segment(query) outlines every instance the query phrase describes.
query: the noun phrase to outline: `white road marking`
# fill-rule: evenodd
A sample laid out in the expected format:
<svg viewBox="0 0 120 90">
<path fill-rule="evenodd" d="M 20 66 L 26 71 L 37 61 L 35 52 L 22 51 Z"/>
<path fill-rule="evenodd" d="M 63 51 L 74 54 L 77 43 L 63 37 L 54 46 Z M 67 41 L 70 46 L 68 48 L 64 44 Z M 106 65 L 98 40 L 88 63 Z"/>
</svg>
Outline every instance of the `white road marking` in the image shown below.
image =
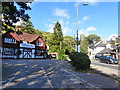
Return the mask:
<svg viewBox="0 0 120 90">
<path fill-rule="evenodd" d="M 84 82 L 86 82 L 90 85 L 95 88 L 99 88 L 94 85 L 88 82 L 74 74 L 66 70 L 63 70 L 66 72 L 73 75 L 74 76 L 80 80 Z"/>
<path fill-rule="evenodd" d="M 41 67 L 44 72 L 45 76 L 46 76 L 47 80 L 51 87 L 53 90 L 53 88 L 52 84 L 47 75 L 43 67 Z"/>
<path fill-rule="evenodd" d="M 10 80 L 1 88 L 4 89 L 5 89 L 15 77 L 16 76 L 19 71 L 20 73 L 20 70 L 18 70 Z"/>
</svg>

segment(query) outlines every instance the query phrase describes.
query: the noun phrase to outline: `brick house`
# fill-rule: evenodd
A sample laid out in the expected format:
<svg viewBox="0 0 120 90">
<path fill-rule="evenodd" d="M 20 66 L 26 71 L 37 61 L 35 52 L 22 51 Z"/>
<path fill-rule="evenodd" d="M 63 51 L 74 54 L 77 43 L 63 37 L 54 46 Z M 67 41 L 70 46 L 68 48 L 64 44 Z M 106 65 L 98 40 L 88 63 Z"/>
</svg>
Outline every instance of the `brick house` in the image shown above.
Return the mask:
<svg viewBox="0 0 120 90">
<path fill-rule="evenodd" d="M 1 40 L 2 38 L 2 46 L 0 48 L 0 57 L 3 58 L 47 58 L 47 46 L 44 41 L 42 37 L 38 35 L 29 34 L 27 33 L 23 33 L 20 31 L 14 32 L 16 31 L 11 30 L 2 35 Z"/>
</svg>

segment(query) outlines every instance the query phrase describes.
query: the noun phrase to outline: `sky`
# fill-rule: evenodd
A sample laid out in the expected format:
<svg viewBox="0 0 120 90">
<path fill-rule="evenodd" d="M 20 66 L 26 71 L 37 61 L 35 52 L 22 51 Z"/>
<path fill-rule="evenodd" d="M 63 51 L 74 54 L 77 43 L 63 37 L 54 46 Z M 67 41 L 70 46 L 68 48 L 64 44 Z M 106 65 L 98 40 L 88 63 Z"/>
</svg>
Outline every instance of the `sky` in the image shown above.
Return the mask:
<svg viewBox="0 0 120 90">
<path fill-rule="evenodd" d="M 101 36 L 102 39 L 108 40 L 114 35 L 118 34 L 118 3 L 116 2 L 89 2 L 87 6 L 83 6 L 83 3 L 85 2 L 79 2 L 78 5 L 78 32 L 80 36 L 80 34 L 84 34 L 87 36 L 90 34 L 95 34 Z M 35 2 L 31 4 L 27 4 L 33 9 L 29 11 L 26 11 L 26 13 L 28 13 L 31 18 L 30 17 L 30 21 L 32 21 L 34 28 L 39 30 L 53 33 L 53 28 L 57 20 L 58 21 L 59 21 L 62 27 L 63 32 L 64 36 L 74 36 L 74 33 L 75 35 L 77 30 L 76 17 L 76 2 Z"/>
</svg>

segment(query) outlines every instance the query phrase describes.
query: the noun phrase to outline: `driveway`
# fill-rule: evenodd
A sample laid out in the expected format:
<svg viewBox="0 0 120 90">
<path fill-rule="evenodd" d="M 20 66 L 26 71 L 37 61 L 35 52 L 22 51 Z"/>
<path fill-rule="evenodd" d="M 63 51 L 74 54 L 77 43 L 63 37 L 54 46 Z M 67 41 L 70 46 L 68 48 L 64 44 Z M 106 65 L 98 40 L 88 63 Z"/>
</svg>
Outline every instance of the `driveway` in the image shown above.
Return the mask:
<svg viewBox="0 0 120 90">
<path fill-rule="evenodd" d="M 57 60 L 53 60 L 45 59 L 47 60 L 39 59 L 41 60 L 35 59 L 37 60 L 29 59 L 24 60 L 19 59 L 19 60 L 12 59 L 8 59 L 6 60 L 2 60 L 3 65 L 3 69 L 2 76 L 3 74 L 3 79 L 1 83 L 3 84 L 3 88 L 52 88 L 50 89 L 59 88 L 118 88 L 118 82 L 114 80 L 104 76 L 98 74 L 92 73 L 87 73 L 75 72 L 72 66 L 66 61 Z"/>
</svg>

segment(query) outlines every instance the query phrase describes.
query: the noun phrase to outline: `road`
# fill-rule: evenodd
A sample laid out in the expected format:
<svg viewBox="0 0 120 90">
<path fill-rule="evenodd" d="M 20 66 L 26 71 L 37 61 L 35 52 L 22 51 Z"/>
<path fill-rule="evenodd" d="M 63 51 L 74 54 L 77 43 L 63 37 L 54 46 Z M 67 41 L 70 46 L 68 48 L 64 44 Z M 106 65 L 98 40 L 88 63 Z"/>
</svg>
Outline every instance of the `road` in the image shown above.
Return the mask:
<svg viewBox="0 0 120 90">
<path fill-rule="evenodd" d="M 111 69 L 118 70 L 118 64 L 111 64 L 101 63 L 98 61 L 92 60 L 92 64 L 95 65 L 101 66 L 107 68 Z"/>
<path fill-rule="evenodd" d="M 29 59 L 23 60 L 14 60 L 10 59 L 8 60 L 4 60 L 2 61 L 3 65 L 3 69 L 2 76 L 3 74 L 3 79 L 1 83 L 3 84 L 3 88 L 52 88 L 50 89 L 59 88 L 117 88 L 118 86 L 118 82 L 114 80 L 104 76 L 97 74 L 93 73 L 89 73 L 75 72 L 73 67 L 66 61 L 56 60 L 36 60 L 27 60 Z"/>
<path fill-rule="evenodd" d="M 119 68 L 118 70 L 119 66 L 118 64 L 112 64 L 100 63 L 100 62 L 95 60 L 91 60 L 91 66 L 92 68 L 97 70 L 104 74 L 105 74 L 114 78 L 120 78 L 120 75 L 118 74 L 119 70 L 118 72 Z"/>
</svg>

